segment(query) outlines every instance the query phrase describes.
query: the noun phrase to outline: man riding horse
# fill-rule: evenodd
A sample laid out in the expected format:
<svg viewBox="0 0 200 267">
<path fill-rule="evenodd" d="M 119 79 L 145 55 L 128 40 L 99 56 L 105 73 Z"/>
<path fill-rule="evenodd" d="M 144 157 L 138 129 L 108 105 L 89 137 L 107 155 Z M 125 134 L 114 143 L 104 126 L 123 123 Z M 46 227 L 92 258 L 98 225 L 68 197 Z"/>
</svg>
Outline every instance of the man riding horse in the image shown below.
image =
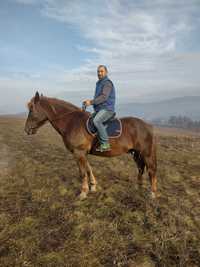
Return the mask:
<svg viewBox="0 0 200 267">
<path fill-rule="evenodd" d="M 90 113 L 86 112 L 69 102 L 54 98 L 43 96 L 36 92 L 34 97 L 31 98 L 28 104 L 29 113 L 25 125 L 25 130 L 27 134 L 36 134 L 39 128 L 41 128 L 46 122 L 50 122 L 53 128 L 60 134 L 67 149 L 73 153 L 74 157 L 78 164 L 82 185 L 80 195 L 81 200 L 86 198 L 89 191 L 96 192 L 97 188 L 97 182 L 87 158 L 88 154 L 106 157 L 111 157 L 120 155 L 128 152 L 133 158 L 136 163 L 138 170 L 138 183 L 142 184 L 144 170 L 147 170 L 151 186 L 151 193 L 152 197 L 156 197 L 157 185 L 157 178 L 156 173 L 157 169 L 156 148 L 156 141 L 152 126 L 140 119 L 132 116 L 120 118 L 122 131 L 118 137 L 109 139 L 112 149 L 108 151 L 103 148 L 109 149 L 108 140 L 104 126 L 101 128 L 102 122 L 113 116 L 115 100 L 115 90 L 113 84 L 107 77 L 107 70 L 105 66 L 98 66 L 98 72 L 99 81 L 97 82 L 96 93 L 93 100 L 87 100 L 83 103 L 87 105 L 93 105 L 95 110 L 94 122 L 98 129 L 100 128 L 100 142 L 101 140 L 100 152 L 96 151 L 96 136 L 89 133 L 87 127 L 87 123 L 90 117 Z M 109 87 L 112 89 L 107 89 Z"/>
<path fill-rule="evenodd" d="M 93 122 L 96 128 L 97 128 L 99 141 L 100 141 L 100 146 L 95 150 L 102 152 L 111 150 L 110 149 L 110 147 L 108 135 L 106 130 L 106 126 L 103 123 L 107 121 L 114 116 L 115 112 L 115 88 L 112 82 L 107 76 L 108 70 L 107 72 L 107 67 L 103 65 L 99 65 L 97 69 L 98 80 L 96 84 L 96 88 L 95 92 L 94 99 L 90 100 L 86 100 L 82 103 L 86 106 L 94 105 L 93 106 L 95 112 L 92 114 L 93 118 Z"/>
</svg>

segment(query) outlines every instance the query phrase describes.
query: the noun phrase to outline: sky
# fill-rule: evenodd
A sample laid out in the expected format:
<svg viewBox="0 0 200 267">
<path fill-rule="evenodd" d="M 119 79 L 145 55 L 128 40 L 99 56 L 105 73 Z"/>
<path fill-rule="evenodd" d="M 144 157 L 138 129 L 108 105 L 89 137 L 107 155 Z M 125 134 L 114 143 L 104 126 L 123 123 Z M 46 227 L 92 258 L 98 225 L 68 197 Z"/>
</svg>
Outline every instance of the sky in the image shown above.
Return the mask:
<svg viewBox="0 0 200 267">
<path fill-rule="evenodd" d="M 26 108 L 26 103 L 34 94 L 36 90 L 48 96 L 58 96 L 65 92 L 71 97 L 74 93 L 78 97 L 80 92 L 80 103 L 84 98 L 84 94 L 93 97 L 95 85 L 97 79 L 96 70 L 99 63 L 108 66 L 109 76 L 116 86 L 118 101 L 124 101 L 143 102 L 188 95 L 200 95 L 200 0 L 107 0 L 96 1 L 66 0 L 0 0 L 0 7 L 0 112 L 18 112 Z"/>
</svg>

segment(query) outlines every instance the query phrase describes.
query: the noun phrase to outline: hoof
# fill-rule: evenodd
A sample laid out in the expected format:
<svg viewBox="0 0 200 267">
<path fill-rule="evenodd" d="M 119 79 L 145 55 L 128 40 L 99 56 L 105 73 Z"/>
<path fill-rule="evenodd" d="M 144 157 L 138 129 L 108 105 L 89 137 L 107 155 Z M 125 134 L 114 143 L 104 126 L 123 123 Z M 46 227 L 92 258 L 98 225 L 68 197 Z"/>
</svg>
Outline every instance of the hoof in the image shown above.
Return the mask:
<svg viewBox="0 0 200 267">
<path fill-rule="evenodd" d="M 91 185 L 90 191 L 93 193 L 95 193 L 97 191 L 96 186 L 97 185 Z"/>
<path fill-rule="evenodd" d="M 156 199 L 156 195 L 154 191 L 153 193 L 151 190 L 150 196 L 152 199 Z"/>
<path fill-rule="evenodd" d="M 80 199 L 78 200 L 83 200 L 87 198 L 87 193 L 85 192 L 81 192 L 78 198 Z"/>
</svg>

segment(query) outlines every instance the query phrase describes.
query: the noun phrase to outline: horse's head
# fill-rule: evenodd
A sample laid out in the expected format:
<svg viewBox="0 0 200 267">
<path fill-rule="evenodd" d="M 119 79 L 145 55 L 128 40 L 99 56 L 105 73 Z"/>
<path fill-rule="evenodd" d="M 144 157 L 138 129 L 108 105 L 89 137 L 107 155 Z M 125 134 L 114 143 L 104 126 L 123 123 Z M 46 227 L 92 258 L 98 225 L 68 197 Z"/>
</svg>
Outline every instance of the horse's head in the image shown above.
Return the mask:
<svg viewBox="0 0 200 267">
<path fill-rule="evenodd" d="M 46 115 L 45 111 L 40 104 L 40 97 L 38 92 L 36 92 L 35 96 L 32 98 L 28 104 L 28 108 L 29 112 L 25 125 L 25 131 L 28 135 L 33 134 L 35 134 L 40 127 L 45 124 L 45 123 L 48 119 L 47 115 Z"/>
</svg>

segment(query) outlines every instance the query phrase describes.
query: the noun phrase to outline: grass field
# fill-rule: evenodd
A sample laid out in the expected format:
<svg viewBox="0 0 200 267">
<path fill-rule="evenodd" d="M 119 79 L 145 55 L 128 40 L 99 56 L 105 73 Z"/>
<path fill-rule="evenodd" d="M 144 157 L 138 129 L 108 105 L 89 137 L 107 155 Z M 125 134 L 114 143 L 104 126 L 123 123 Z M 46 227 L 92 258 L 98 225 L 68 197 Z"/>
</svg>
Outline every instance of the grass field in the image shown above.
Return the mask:
<svg viewBox="0 0 200 267">
<path fill-rule="evenodd" d="M 130 155 L 125 155 L 110 159 L 88 156 L 98 183 L 98 193 L 90 194 L 86 200 L 79 202 L 77 198 L 81 185 L 78 174 L 78 169 L 72 155 L 65 149 L 60 137 L 50 125 L 46 125 L 35 136 L 28 136 L 23 132 L 25 119 L 21 118 L 1 116 L 0 121 L 0 266 L 5 267 L 19 266 L 76 267 L 115 267 L 166 267 L 181 266 L 194 267 L 200 266 L 200 135 L 168 129 L 160 129 L 156 130 L 158 145 L 158 188 L 160 197 L 154 201 L 149 198 L 149 182 L 145 173 L 143 189 L 137 189 L 137 169 Z"/>
</svg>

